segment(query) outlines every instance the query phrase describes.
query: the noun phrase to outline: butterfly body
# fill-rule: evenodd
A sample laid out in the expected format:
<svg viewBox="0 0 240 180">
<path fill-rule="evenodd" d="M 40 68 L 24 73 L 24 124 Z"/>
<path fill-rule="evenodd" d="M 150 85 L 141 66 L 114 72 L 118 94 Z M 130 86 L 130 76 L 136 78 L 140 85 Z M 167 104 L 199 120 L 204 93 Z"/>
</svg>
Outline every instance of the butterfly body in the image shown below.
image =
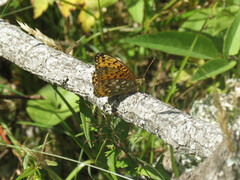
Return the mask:
<svg viewBox="0 0 240 180">
<path fill-rule="evenodd" d="M 133 73 L 124 63 L 117 59 L 101 53 L 97 53 L 94 58 L 95 62 L 95 71 L 93 75 L 93 79 L 92 80 L 94 88 L 94 95 L 98 97 L 102 97 L 106 96 L 110 97 L 122 94 L 126 94 L 128 93 L 137 91 L 139 87 L 144 81 L 144 79 L 137 79 L 137 78 Z"/>
</svg>

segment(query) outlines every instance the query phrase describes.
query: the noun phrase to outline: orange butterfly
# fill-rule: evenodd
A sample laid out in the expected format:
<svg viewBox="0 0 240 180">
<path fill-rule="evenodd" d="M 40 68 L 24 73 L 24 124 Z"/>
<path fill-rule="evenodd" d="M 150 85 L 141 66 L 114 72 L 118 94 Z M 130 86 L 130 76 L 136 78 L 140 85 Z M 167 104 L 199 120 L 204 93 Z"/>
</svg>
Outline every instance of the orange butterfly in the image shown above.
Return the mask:
<svg viewBox="0 0 240 180">
<path fill-rule="evenodd" d="M 126 94 L 128 93 L 138 91 L 139 87 L 145 80 L 144 78 L 140 79 L 137 78 L 133 73 L 124 63 L 117 59 L 101 53 L 97 53 L 94 58 L 95 62 L 95 71 L 93 75 L 93 79 L 92 80 L 94 88 L 94 95 L 98 97 L 102 97 L 106 96 L 110 97 L 122 94 Z"/>
</svg>

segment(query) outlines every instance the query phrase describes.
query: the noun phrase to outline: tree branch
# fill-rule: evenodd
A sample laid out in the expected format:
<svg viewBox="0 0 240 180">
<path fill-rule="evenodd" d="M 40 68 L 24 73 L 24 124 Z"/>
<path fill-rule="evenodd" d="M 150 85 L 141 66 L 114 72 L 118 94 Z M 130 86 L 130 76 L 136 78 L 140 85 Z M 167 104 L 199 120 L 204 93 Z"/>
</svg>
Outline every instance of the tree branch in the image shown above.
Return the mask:
<svg viewBox="0 0 240 180">
<path fill-rule="evenodd" d="M 231 139 L 233 147 L 229 148 L 228 144 L 230 139 L 225 139 L 217 148 L 212 155 L 208 158 L 196 168 L 192 171 L 185 173 L 180 176 L 179 180 L 196 180 L 194 179 L 203 180 L 207 179 L 226 180 L 234 180 L 239 179 L 240 171 L 240 121 L 238 120 L 233 126 L 232 131 L 232 135 Z"/>
<path fill-rule="evenodd" d="M 134 124 L 162 138 L 166 142 L 173 146 L 176 150 L 180 150 L 186 153 L 192 153 L 207 157 L 214 151 L 217 146 L 223 139 L 223 135 L 218 125 L 209 123 L 186 114 L 154 98 L 150 95 L 142 93 L 138 93 L 138 97 L 136 100 L 136 94 L 126 95 L 110 98 L 98 98 L 93 95 L 92 76 L 95 67 L 69 56 L 46 45 L 24 32 L 18 27 L 9 24 L 0 19 L 0 56 L 14 63 L 21 68 L 39 77 L 45 81 L 62 87 L 81 96 L 85 99 L 96 105 L 102 110 L 107 113 L 117 115 L 126 121 Z"/>
</svg>

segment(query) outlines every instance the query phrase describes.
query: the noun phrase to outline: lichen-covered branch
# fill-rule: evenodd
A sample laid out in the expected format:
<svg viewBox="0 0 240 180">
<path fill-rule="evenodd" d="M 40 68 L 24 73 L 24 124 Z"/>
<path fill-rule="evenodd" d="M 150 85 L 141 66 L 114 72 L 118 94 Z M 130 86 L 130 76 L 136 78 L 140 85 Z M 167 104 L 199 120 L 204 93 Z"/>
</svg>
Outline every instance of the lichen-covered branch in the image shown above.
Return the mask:
<svg viewBox="0 0 240 180">
<path fill-rule="evenodd" d="M 121 117 L 126 121 L 134 124 L 162 138 L 176 149 L 189 153 L 195 153 L 199 155 L 207 157 L 214 151 L 217 146 L 223 139 L 223 135 L 220 129 L 216 124 L 212 124 L 190 116 L 154 98 L 150 95 L 142 93 L 138 93 L 138 97 L 134 94 L 130 95 L 126 95 L 110 98 L 98 98 L 93 95 L 92 76 L 94 70 L 94 66 L 85 63 L 52 48 L 37 40 L 23 31 L 18 27 L 0 20 L 0 56 L 14 63 L 21 68 L 39 77 L 45 81 L 62 87 L 81 96 L 85 99 L 96 105 L 102 110 L 107 113 L 114 114 Z"/>
<path fill-rule="evenodd" d="M 232 129 L 232 135 L 231 140 L 229 139 L 225 139 L 217 148 L 212 155 L 208 158 L 196 168 L 192 171 L 185 173 L 180 176 L 179 180 L 192 180 L 199 179 L 197 180 L 205 179 L 228 180 L 232 180 L 239 179 L 240 171 L 240 121 L 239 121 L 234 124 L 234 125 Z M 232 147 L 228 147 L 230 143 Z M 232 140 L 232 143 L 227 142 Z"/>
</svg>

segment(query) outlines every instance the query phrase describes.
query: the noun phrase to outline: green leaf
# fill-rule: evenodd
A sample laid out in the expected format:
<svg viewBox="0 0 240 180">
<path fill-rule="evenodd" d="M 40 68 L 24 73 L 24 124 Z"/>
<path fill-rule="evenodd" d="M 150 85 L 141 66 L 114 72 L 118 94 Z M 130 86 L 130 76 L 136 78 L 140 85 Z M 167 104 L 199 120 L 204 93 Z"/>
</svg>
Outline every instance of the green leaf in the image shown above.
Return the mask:
<svg viewBox="0 0 240 180">
<path fill-rule="evenodd" d="M 174 156 L 173 148 L 171 146 L 170 149 L 171 159 L 173 171 L 176 178 L 180 177 L 179 176 L 179 170 L 177 166 L 175 157 Z"/>
<path fill-rule="evenodd" d="M 230 55 L 236 55 L 238 52 L 240 48 L 240 14 L 239 12 L 231 25 L 228 30 L 225 37 L 224 46 L 224 53 L 225 57 L 226 57 Z"/>
<path fill-rule="evenodd" d="M 144 0 L 127 0 L 126 3 L 128 7 L 128 10 L 131 15 L 136 22 L 141 23 L 142 23 L 144 15 Z"/>
<path fill-rule="evenodd" d="M 139 174 L 147 177 L 150 179 L 166 179 L 161 172 L 149 165 L 145 165 L 143 169 L 142 167 L 140 168 L 139 169 Z"/>
<path fill-rule="evenodd" d="M 45 100 L 29 100 L 27 103 L 26 111 L 33 121 L 43 124 L 51 126 L 53 126 L 59 123 L 64 120 L 71 115 L 72 115 L 71 111 L 69 110 L 67 106 L 62 100 L 55 92 L 51 86 L 49 85 L 48 85 L 44 87 L 36 94 L 39 94 L 46 98 Z M 59 88 L 60 93 L 61 93 L 72 106 L 75 111 L 78 111 L 78 104 L 74 103 L 78 100 L 78 98 L 75 94 L 61 88 Z"/>
<path fill-rule="evenodd" d="M 107 162 L 109 169 L 109 171 L 117 173 L 116 172 L 115 166 L 116 162 L 116 153 L 113 149 L 109 151 L 107 157 Z M 113 174 L 111 174 L 111 175 L 113 179 L 117 179 L 117 176 Z"/>
<path fill-rule="evenodd" d="M 201 67 L 199 69 L 193 77 L 192 80 L 194 81 L 201 80 L 212 77 L 219 74 L 224 72 L 232 68 L 236 65 L 236 61 L 228 61 L 223 59 L 219 59 L 217 60 L 212 60 L 208 62 Z"/>
<path fill-rule="evenodd" d="M 55 172 L 50 168 L 47 166 L 42 164 L 42 168 L 47 171 L 48 175 L 49 175 L 49 179 L 60 180 L 62 180 L 62 178 Z"/>
<path fill-rule="evenodd" d="M 133 167 L 133 163 L 132 160 L 131 160 L 128 158 L 122 158 L 119 160 L 117 160 L 116 165 L 117 168 L 126 168 L 130 166 L 131 167 Z"/>
<path fill-rule="evenodd" d="M 72 180 L 76 179 L 76 178 L 79 174 L 80 172 L 81 174 L 82 169 L 86 167 L 88 163 L 89 164 L 93 164 L 94 162 L 91 160 L 87 160 L 82 163 L 76 166 L 71 172 L 72 173 L 69 173 L 67 177 L 63 179 L 68 180 Z"/>
<path fill-rule="evenodd" d="M 87 104 L 89 105 L 88 101 L 86 101 L 81 97 L 80 96 L 80 100 L 79 103 L 80 101 L 79 107 L 80 105 L 80 115 L 82 122 L 84 132 L 86 139 L 88 142 L 90 148 L 92 148 L 92 145 L 90 135 L 90 125 L 91 121 L 92 113 L 91 109 L 87 106 Z"/>
<path fill-rule="evenodd" d="M 100 3 L 101 7 L 108 7 L 116 3 L 118 1 L 116 0 L 100 0 Z M 90 3 L 94 4 L 94 2 L 99 2 L 97 1 L 93 1 L 88 4 L 92 4 Z M 88 0 L 88 1 L 89 1 L 90 0 Z"/>
<path fill-rule="evenodd" d="M 194 31 L 196 32 L 201 30 L 207 18 L 208 20 L 206 26 L 202 31 L 203 32 L 213 36 L 215 36 L 222 32 L 228 28 L 232 22 L 234 18 L 234 15 L 239 12 L 239 6 L 230 6 L 224 8 L 220 7 L 216 8 L 212 13 L 212 7 L 205 9 L 203 9 L 195 10 L 195 13 L 190 16 L 182 25 L 179 29 L 179 31 Z M 208 19 L 208 17 L 211 13 L 212 18 Z M 184 19 L 184 14 L 182 16 Z"/>
<path fill-rule="evenodd" d="M 48 5 L 52 5 L 54 1 L 52 0 L 34 0 L 36 1 L 31 1 L 33 5 L 34 9 L 34 17 L 35 19 L 42 15 L 47 9 L 48 7 Z"/>
<path fill-rule="evenodd" d="M 229 5 L 235 4 L 236 5 L 240 5 L 240 1 L 238 0 L 227 0 L 226 3 L 226 5 L 231 4 Z"/>
<path fill-rule="evenodd" d="M 25 169 L 23 173 L 16 178 L 16 180 L 20 180 L 30 176 L 34 176 L 34 174 L 37 170 L 38 172 L 38 168 L 31 166 L 29 168 Z"/>
<path fill-rule="evenodd" d="M 45 161 L 48 167 L 49 166 L 58 166 L 58 163 L 55 161 L 47 159 L 45 159 Z"/>
<path fill-rule="evenodd" d="M 144 47 L 163 51 L 164 52 L 171 54 L 186 56 L 190 53 L 190 57 L 209 59 L 217 58 L 218 56 L 218 50 L 210 39 L 202 35 L 190 32 L 179 32 L 174 31 L 170 32 L 164 32 L 155 34 L 138 36 L 131 38 L 124 39 L 126 42 Z M 197 35 L 198 39 L 191 53 L 189 51 L 193 41 L 194 40 Z"/>
</svg>

